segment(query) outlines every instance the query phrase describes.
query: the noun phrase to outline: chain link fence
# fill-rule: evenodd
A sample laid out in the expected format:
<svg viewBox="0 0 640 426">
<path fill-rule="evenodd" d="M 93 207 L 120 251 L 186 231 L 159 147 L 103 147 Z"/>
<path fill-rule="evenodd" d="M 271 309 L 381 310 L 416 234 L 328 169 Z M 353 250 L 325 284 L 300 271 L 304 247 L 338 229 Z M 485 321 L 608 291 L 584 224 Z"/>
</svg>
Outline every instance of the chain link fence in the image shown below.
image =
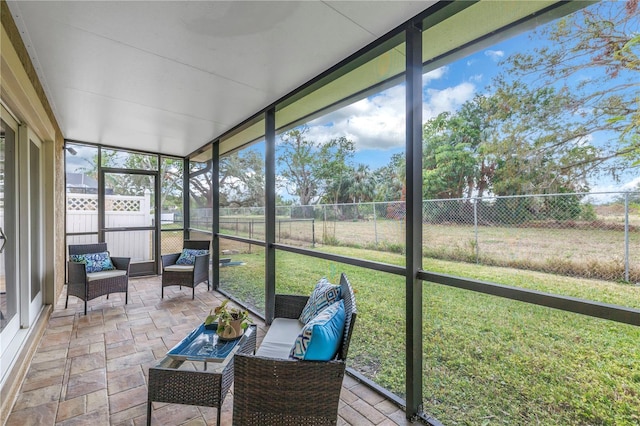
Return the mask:
<svg viewBox="0 0 640 426">
<path fill-rule="evenodd" d="M 471 262 L 482 264 L 540 271 L 569 276 L 631 282 L 640 282 L 640 204 L 632 202 L 638 199 L 638 193 L 594 194 L 573 193 L 546 195 L 502 197 L 491 197 L 450 200 L 426 200 L 423 205 L 424 255 L 433 258 Z M 596 204 L 594 200 L 606 194 L 612 201 L 605 204 Z"/>
<path fill-rule="evenodd" d="M 613 281 L 640 282 L 640 192 L 622 192 L 618 193 L 580 193 L 522 196 L 427 200 L 423 201 L 422 217 L 423 227 L 423 252 L 425 257 L 539 271 L 567 276 L 602 279 Z M 374 202 L 370 203 L 277 207 L 276 241 L 287 244 L 309 246 L 344 246 L 399 253 L 404 253 L 406 207 L 404 202 Z M 230 209 L 221 209 L 220 232 L 264 240 L 264 208 Z"/>
</svg>

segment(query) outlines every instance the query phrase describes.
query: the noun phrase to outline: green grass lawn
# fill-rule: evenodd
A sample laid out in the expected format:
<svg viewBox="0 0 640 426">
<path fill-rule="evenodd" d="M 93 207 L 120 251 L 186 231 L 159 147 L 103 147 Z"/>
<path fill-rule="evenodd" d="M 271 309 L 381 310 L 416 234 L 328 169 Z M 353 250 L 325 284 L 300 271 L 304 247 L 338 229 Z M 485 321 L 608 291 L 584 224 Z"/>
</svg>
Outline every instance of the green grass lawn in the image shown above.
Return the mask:
<svg viewBox="0 0 640 426">
<path fill-rule="evenodd" d="M 425 410 L 445 424 L 482 425 L 499 424 L 522 425 L 640 425 L 640 328 L 430 283 L 423 283 L 423 322 L 424 360 L 423 389 Z M 284 252 L 277 252 L 277 292 L 309 294 L 318 278 L 325 276 L 336 282 L 341 271 L 347 274 L 357 293 L 358 317 L 348 364 L 402 398 L 405 391 L 404 313 L 405 299 L 404 278 L 388 274 Z M 632 307 L 640 308 L 640 287 L 603 281 L 570 278 L 534 272 L 425 259 L 424 268 L 428 270 Z M 223 287 L 238 297 L 264 310 L 264 251 L 258 247 L 249 254 L 232 255 L 233 259 L 246 261 L 245 266 L 221 268 Z M 330 252 L 396 264 L 403 264 L 403 256 L 334 246 Z"/>
</svg>

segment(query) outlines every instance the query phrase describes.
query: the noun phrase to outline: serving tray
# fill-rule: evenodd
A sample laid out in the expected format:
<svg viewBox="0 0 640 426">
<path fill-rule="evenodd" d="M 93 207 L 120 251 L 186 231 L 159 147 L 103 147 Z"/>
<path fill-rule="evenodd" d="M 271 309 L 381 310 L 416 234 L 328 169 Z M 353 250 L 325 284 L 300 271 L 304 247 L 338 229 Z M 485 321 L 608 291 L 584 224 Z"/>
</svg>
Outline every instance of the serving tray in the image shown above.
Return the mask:
<svg viewBox="0 0 640 426">
<path fill-rule="evenodd" d="M 182 361 L 223 362 L 238 343 L 240 339 L 228 340 L 220 339 L 216 332 L 217 326 L 210 325 L 206 327 L 202 323 L 198 328 L 194 329 L 191 333 L 169 351 L 167 355 L 174 359 Z"/>
</svg>

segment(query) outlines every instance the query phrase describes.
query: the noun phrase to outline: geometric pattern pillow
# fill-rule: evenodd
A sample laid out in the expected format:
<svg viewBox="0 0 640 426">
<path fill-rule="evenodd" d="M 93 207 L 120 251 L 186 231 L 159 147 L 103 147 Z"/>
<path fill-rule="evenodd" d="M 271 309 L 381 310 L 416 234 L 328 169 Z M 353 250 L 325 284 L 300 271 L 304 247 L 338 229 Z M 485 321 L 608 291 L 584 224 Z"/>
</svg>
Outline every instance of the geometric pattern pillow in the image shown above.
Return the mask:
<svg viewBox="0 0 640 426">
<path fill-rule="evenodd" d="M 318 281 L 303 310 L 299 318 L 302 323 L 306 324 L 320 313 L 324 309 L 330 305 L 341 299 L 341 287 L 338 285 L 333 285 L 325 278 L 323 278 Z"/>
<path fill-rule="evenodd" d="M 209 251 L 204 249 L 183 249 L 182 253 L 176 262 L 176 264 L 181 265 L 195 265 L 195 257 L 201 255 L 208 254 Z"/>
<path fill-rule="evenodd" d="M 334 358 L 341 342 L 345 324 L 345 316 L 344 301 L 340 300 L 326 308 L 304 326 L 301 332 L 296 339 L 290 353 L 290 358 L 302 360 L 323 361 L 328 361 Z"/>
<path fill-rule="evenodd" d="M 112 262 L 108 251 L 103 252 L 75 255 L 70 255 L 71 262 L 81 263 L 85 264 L 86 273 L 90 273 L 110 270 L 114 270 L 116 269 Z"/>
</svg>

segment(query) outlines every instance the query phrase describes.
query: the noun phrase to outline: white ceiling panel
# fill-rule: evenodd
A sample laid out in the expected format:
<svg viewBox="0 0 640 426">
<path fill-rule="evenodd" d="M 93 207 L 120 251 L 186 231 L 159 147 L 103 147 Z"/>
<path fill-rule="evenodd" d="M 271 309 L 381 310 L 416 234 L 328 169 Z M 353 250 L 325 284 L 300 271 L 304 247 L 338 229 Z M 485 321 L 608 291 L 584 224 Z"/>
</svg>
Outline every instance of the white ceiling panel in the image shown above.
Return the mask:
<svg viewBox="0 0 640 426">
<path fill-rule="evenodd" d="M 143 1 L 9 1 L 9 6 L 31 56 L 65 138 L 89 142 L 183 156 L 188 154 L 425 9 L 434 2 L 372 1 Z"/>
</svg>

